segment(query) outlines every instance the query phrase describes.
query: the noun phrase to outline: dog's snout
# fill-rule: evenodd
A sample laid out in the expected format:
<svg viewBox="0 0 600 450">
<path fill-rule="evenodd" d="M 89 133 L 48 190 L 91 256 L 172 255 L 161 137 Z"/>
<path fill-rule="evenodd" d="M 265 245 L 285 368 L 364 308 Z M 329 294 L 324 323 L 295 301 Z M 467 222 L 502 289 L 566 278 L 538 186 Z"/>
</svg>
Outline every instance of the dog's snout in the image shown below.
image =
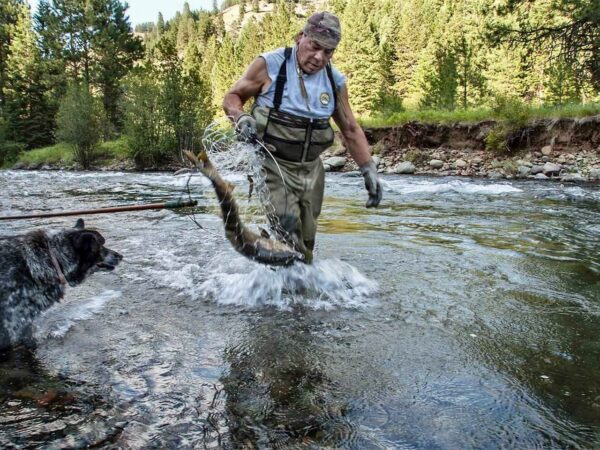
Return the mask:
<svg viewBox="0 0 600 450">
<path fill-rule="evenodd" d="M 104 249 L 103 255 L 103 259 L 97 263 L 97 267 L 102 269 L 113 270 L 120 262 L 123 258 L 121 254 L 115 251 L 107 249 Z"/>
</svg>

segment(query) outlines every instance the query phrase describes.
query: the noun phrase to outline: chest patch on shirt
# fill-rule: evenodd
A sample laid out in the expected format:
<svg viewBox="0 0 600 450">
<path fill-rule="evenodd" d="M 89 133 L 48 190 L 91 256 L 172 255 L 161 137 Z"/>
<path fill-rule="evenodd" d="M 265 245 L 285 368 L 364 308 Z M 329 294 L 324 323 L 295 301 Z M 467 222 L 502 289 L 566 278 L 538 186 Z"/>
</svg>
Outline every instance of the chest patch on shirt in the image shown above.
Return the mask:
<svg viewBox="0 0 600 450">
<path fill-rule="evenodd" d="M 322 105 L 328 105 L 330 101 L 330 97 L 329 93 L 326 92 L 322 92 L 320 96 L 320 101 Z"/>
</svg>

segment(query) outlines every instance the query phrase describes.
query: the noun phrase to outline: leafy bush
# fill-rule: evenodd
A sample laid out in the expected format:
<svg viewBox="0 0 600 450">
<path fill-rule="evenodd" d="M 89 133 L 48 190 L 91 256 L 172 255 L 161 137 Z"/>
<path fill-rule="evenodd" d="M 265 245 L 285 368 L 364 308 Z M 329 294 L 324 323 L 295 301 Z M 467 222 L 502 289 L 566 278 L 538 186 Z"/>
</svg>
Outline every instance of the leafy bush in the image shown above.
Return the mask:
<svg viewBox="0 0 600 450">
<path fill-rule="evenodd" d="M 25 150 L 26 145 L 24 143 L 20 143 L 8 141 L 0 142 L 0 167 L 8 166 L 16 161 L 21 153 Z"/>
<path fill-rule="evenodd" d="M 492 107 L 492 112 L 495 118 L 506 121 L 515 126 L 523 126 L 528 122 L 531 116 L 531 111 L 528 105 L 527 105 L 519 99 L 505 96 L 497 96 Z"/>
<path fill-rule="evenodd" d="M 162 100 L 161 87 L 157 79 L 144 74 L 130 78 L 122 106 L 125 112 L 125 137 L 129 155 L 135 162 L 138 167 L 145 167 L 159 164 L 169 159 L 177 147 L 177 143 L 175 135 L 167 121 Z"/>
<path fill-rule="evenodd" d="M 498 154 L 508 154 L 514 152 L 521 143 L 527 134 L 527 124 L 531 118 L 531 110 L 527 105 L 518 99 L 504 96 L 498 96 L 495 100 L 492 110 L 494 117 L 498 118 L 498 123 L 494 129 L 492 129 L 486 138 L 486 148 Z"/>
<path fill-rule="evenodd" d="M 409 161 L 417 165 L 419 165 L 425 163 L 429 158 L 428 152 L 424 152 L 418 149 L 411 149 L 406 152 L 404 156 L 404 160 Z"/>
<path fill-rule="evenodd" d="M 25 148 L 25 144 L 21 143 L 14 142 L 7 139 L 8 131 L 8 122 L 0 113 L 0 167 L 6 166 L 12 163 L 17 160 L 18 156 Z"/>
<path fill-rule="evenodd" d="M 71 164 L 74 160 L 73 147 L 69 144 L 63 143 L 59 143 L 52 146 L 26 151 L 22 152 L 18 158 L 18 162 L 31 166 L 31 165 L 52 164 Z"/>
<path fill-rule="evenodd" d="M 131 151 L 129 147 L 127 139 L 125 137 L 121 137 L 121 138 L 114 140 L 104 142 L 100 144 L 98 150 L 97 154 L 99 158 L 117 160 L 124 160 L 128 158 Z"/>
<path fill-rule="evenodd" d="M 65 96 L 60 103 L 57 119 L 57 138 L 63 142 L 70 144 L 74 147 L 76 160 L 84 169 L 88 169 L 93 161 L 96 148 L 101 136 L 102 128 L 102 111 L 99 103 L 91 94 L 87 86 L 74 84 L 69 87 Z"/>
</svg>

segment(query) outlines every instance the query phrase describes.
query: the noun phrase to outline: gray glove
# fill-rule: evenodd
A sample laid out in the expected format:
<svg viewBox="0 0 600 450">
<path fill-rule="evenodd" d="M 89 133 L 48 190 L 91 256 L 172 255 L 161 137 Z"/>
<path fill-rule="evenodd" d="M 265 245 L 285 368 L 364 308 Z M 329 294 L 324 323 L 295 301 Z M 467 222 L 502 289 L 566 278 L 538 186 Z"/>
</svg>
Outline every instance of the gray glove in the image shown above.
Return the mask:
<svg viewBox="0 0 600 450">
<path fill-rule="evenodd" d="M 383 192 L 382 186 L 377 174 L 377 169 L 374 161 L 372 160 L 360 167 L 360 172 L 364 178 L 365 186 L 369 196 L 366 206 L 367 208 L 376 207 L 378 206 L 382 198 Z"/>
<path fill-rule="evenodd" d="M 237 136 L 237 140 L 248 143 L 254 143 L 257 138 L 257 127 L 256 120 L 251 115 L 244 113 L 239 116 L 236 121 L 235 125 L 235 129 Z"/>
</svg>

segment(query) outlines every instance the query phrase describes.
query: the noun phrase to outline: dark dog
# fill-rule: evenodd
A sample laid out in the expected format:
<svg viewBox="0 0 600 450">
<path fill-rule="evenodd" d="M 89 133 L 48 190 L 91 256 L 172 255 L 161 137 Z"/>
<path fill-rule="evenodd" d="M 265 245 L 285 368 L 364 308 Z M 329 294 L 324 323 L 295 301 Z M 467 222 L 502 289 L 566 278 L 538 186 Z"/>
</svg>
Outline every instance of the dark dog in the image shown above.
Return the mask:
<svg viewBox="0 0 600 450">
<path fill-rule="evenodd" d="M 97 231 L 85 229 L 83 219 L 78 219 L 74 228 L 56 232 L 34 231 L 21 236 L 9 237 L 0 239 L 0 349 L 28 341 L 32 322 L 35 316 L 61 299 L 64 295 L 67 283 L 72 286 L 76 286 L 92 273 L 99 270 L 113 270 L 122 258 L 120 254 L 104 247 L 105 240 Z"/>
</svg>

